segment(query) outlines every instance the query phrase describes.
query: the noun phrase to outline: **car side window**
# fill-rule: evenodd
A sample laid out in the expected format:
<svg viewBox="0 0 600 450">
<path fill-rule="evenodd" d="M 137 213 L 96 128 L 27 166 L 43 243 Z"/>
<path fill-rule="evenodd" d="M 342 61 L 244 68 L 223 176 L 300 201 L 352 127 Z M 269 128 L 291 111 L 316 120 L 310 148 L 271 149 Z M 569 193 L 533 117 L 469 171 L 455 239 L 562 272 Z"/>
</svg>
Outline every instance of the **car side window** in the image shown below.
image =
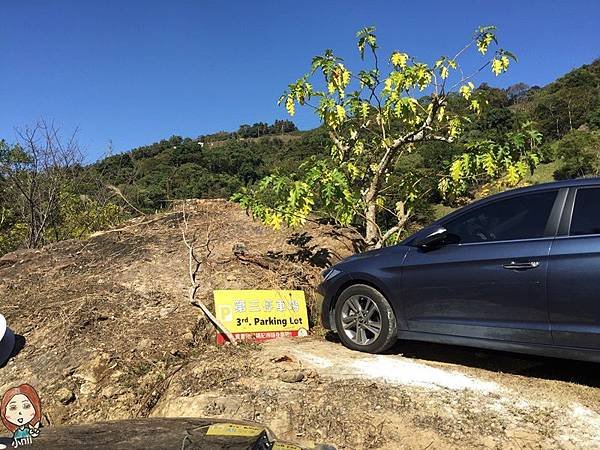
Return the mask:
<svg viewBox="0 0 600 450">
<path fill-rule="evenodd" d="M 558 190 L 527 194 L 496 201 L 490 204 L 474 209 L 443 225 L 447 230 L 452 241 L 461 244 L 468 243 L 539 238 L 543 237 L 547 222 L 554 204 Z"/>
<path fill-rule="evenodd" d="M 600 188 L 577 189 L 570 230 L 570 236 L 575 236 L 595 234 L 600 234 Z"/>
</svg>

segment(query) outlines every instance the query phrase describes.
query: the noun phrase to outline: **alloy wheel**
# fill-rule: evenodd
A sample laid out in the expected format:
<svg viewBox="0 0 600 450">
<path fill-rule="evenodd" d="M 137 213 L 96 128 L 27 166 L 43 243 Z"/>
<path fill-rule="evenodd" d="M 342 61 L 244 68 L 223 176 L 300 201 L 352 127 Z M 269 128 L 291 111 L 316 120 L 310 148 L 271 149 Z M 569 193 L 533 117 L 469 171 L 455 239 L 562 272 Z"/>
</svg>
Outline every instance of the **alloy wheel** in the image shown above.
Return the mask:
<svg viewBox="0 0 600 450">
<path fill-rule="evenodd" d="M 341 320 L 343 329 L 345 333 L 354 343 L 364 346 L 371 344 L 379 337 L 382 327 L 382 320 L 380 310 L 374 300 L 364 295 L 354 295 L 345 300 L 341 310 Z"/>
</svg>

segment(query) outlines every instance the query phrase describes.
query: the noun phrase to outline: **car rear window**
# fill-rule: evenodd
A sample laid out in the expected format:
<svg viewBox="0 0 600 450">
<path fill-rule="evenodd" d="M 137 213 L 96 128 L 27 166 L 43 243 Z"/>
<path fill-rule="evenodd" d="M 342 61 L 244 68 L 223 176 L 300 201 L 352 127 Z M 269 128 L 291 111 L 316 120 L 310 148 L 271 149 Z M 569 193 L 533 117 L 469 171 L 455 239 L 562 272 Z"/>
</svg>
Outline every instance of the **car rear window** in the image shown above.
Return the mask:
<svg viewBox="0 0 600 450">
<path fill-rule="evenodd" d="M 574 236 L 581 235 L 600 234 L 600 188 L 590 188 L 588 189 L 578 189 L 577 193 L 571 222 L 570 235 Z"/>
<path fill-rule="evenodd" d="M 521 195 L 503 200 L 499 200 L 466 213 L 444 225 L 455 242 L 463 243 L 488 242 L 510 240 L 530 239 L 543 237 L 548 219 L 556 198 L 557 191 L 547 191 L 543 192 Z"/>
</svg>

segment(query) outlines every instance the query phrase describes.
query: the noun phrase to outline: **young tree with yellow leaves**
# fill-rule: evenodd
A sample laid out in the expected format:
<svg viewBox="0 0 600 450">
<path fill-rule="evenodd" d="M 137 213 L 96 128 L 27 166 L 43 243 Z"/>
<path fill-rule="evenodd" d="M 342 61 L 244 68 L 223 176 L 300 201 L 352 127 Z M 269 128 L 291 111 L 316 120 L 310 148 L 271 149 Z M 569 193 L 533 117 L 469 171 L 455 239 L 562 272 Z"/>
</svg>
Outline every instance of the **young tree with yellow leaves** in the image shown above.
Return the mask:
<svg viewBox="0 0 600 450">
<path fill-rule="evenodd" d="M 489 69 L 496 75 L 506 72 L 514 55 L 498 46 L 494 26 L 479 27 L 469 42 L 452 56 L 442 56 L 432 64 L 422 62 L 404 52 L 394 51 L 385 62 L 381 61 L 374 27 L 364 28 L 357 33 L 359 57 L 370 67 L 354 72 L 348 69 L 342 59 L 329 50 L 313 58 L 310 72 L 291 84 L 281 98 L 289 114 L 293 116 L 298 105 L 312 108 L 328 131 L 332 144 L 329 158 L 306 163 L 301 169 L 301 175 L 284 176 L 272 175 L 261 180 L 255 188 L 238 193 L 233 197 L 264 222 L 276 228 L 283 224 L 294 226 L 302 224 L 313 213 L 329 217 L 343 225 L 356 224 L 361 231 L 368 247 L 380 247 L 403 229 L 411 213 L 410 204 L 416 197 L 415 181 L 406 179 L 401 185 L 388 186 L 389 175 L 399 157 L 413 150 L 416 144 L 425 141 L 440 141 L 451 142 L 459 136 L 467 118 L 451 112 L 448 107 L 448 94 L 458 93 L 468 102 L 470 110 L 479 112 L 481 100 L 475 94 L 473 80 L 482 70 Z M 463 55 L 472 50 L 478 51 L 484 60 L 473 68 L 463 67 Z M 382 229 L 377 214 L 385 210 L 392 212 L 398 223 L 388 229 Z M 391 188 L 403 192 L 403 200 L 387 206 L 383 193 Z M 325 89 L 315 89 L 315 81 Z"/>
</svg>

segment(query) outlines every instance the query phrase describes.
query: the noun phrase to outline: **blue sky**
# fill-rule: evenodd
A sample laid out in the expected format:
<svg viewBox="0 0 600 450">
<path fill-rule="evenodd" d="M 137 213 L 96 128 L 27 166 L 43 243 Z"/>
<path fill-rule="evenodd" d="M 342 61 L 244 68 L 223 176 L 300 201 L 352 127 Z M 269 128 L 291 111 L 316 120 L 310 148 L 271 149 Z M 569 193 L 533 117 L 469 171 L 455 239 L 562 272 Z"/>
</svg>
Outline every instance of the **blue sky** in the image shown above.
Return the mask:
<svg viewBox="0 0 600 450">
<path fill-rule="evenodd" d="M 357 61 L 354 33 L 363 26 L 375 25 L 384 54 L 399 49 L 428 62 L 440 55 L 452 53 L 467 41 L 478 25 L 496 24 L 501 45 L 517 54 L 519 61 L 507 74 L 497 79 L 488 74 L 479 79 L 503 87 L 522 81 L 532 85 L 544 85 L 569 70 L 600 57 L 600 36 L 598 32 L 600 1 L 443 1 L 413 2 L 369 0 L 272 1 L 244 0 L 217 1 L 151 0 L 2 0 L 0 7 L 0 137 L 14 142 L 14 127 L 33 123 L 41 117 L 54 121 L 68 132 L 79 126 L 79 141 L 90 162 L 103 155 L 111 139 L 116 151 L 123 151 L 174 135 L 195 136 L 222 130 L 236 130 L 240 124 L 287 118 L 284 109 L 275 103 L 287 84 L 306 71 L 312 56 L 332 47 L 352 67 Z M 302 130 L 319 124 L 307 110 L 293 119 Z"/>
</svg>

